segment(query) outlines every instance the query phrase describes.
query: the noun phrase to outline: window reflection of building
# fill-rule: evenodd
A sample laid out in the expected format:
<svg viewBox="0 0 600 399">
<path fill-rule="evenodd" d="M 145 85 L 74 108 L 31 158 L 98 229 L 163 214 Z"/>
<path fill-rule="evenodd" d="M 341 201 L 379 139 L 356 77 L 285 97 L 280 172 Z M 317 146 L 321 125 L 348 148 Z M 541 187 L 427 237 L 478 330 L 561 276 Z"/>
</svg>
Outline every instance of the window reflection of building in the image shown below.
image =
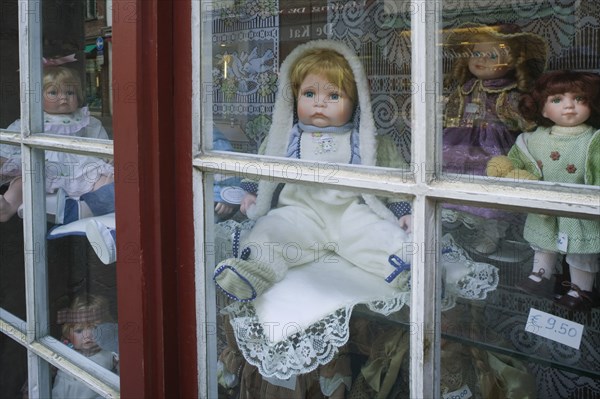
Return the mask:
<svg viewBox="0 0 600 399">
<path fill-rule="evenodd" d="M 112 107 L 110 81 L 110 55 L 112 43 L 112 0 L 86 0 L 86 19 L 84 24 L 85 34 L 85 44 L 84 48 L 85 56 L 85 99 L 92 114 L 103 121 L 103 125 L 106 126 L 110 137 L 112 137 L 112 131 L 108 129 L 111 125 Z"/>
</svg>

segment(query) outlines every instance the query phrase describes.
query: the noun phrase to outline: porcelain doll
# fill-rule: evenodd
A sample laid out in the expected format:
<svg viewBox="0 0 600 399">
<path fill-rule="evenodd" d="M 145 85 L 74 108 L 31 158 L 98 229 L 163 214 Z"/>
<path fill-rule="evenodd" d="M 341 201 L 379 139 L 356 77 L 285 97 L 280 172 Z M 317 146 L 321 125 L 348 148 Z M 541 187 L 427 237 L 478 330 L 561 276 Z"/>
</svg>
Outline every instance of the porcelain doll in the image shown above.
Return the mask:
<svg viewBox="0 0 600 399">
<path fill-rule="evenodd" d="M 456 58 L 450 78 L 459 85 L 450 95 L 445 111 L 443 138 L 443 168 L 445 172 L 484 176 L 487 163 L 493 156 L 506 155 L 513 144 L 518 133 L 532 129 L 534 125 L 521 117 L 518 108 L 519 96 L 529 90 L 530 85 L 544 70 L 547 53 L 546 44 L 542 38 L 535 34 L 523 32 L 516 26 L 507 24 L 491 26 L 469 24 L 458 27 L 448 38 L 448 54 Z M 502 211 L 461 205 L 445 205 L 442 219 L 447 222 L 460 221 L 477 232 L 475 241 L 470 244 L 471 248 L 482 255 L 495 252 L 509 225 L 511 214 Z"/>
<path fill-rule="evenodd" d="M 48 209 L 48 213 L 56 215 L 56 224 L 65 224 L 86 217 L 103 215 L 114 211 L 114 167 L 105 160 L 95 157 L 55 151 L 45 151 L 46 192 L 57 194 L 56 210 Z M 55 60 L 46 60 L 43 72 L 43 89 L 44 133 L 100 139 L 108 139 L 108 135 L 100 121 L 92 116 L 84 103 L 81 80 L 78 71 L 60 64 Z M 22 204 L 21 157 L 21 147 L 2 144 L 0 148 L 0 183 L 5 179 L 10 181 L 8 189 L 0 198 L 0 222 L 5 222 L 17 213 Z M 8 127 L 8 131 L 21 131 L 21 121 L 17 120 Z M 73 62 L 75 58 L 66 58 L 60 62 Z"/>
<path fill-rule="evenodd" d="M 66 345 L 103 367 L 110 370 L 116 370 L 118 366 L 118 356 L 114 353 L 103 349 L 98 345 L 96 328 L 103 323 L 112 321 L 109 314 L 107 301 L 104 297 L 88 295 L 80 295 L 75 298 L 69 307 L 58 312 L 57 323 L 62 325 L 62 339 Z M 102 396 L 92 390 L 72 376 L 62 370 L 58 370 L 53 386 L 52 393 L 52 398 L 63 398 L 94 399 Z"/>
<path fill-rule="evenodd" d="M 524 178 L 596 186 L 600 185 L 600 108 L 600 75 L 586 72 L 556 71 L 541 76 L 530 94 L 523 96 L 520 106 L 523 115 L 540 125 L 534 132 L 520 134 L 507 157 L 492 158 L 488 166 L 488 174 L 494 176 Z M 600 298 L 594 290 L 594 281 L 599 270 L 600 236 L 600 221 L 597 217 L 591 220 L 535 214 L 528 214 L 523 235 L 535 251 L 532 273 L 516 285 L 521 289 L 537 295 L 552 296 L 554 285 L 551 280 L 558 254 L 565 254 L 569 269 L 571 282 L 566 284 L 571 289 L 558 300 L 559 304 L 574 310 L 588 310 L 600 304 Z"/>
<path fill-rule="evenodd" d="M 242 250 L 239 257 L 224 260 L 217 265 L 214 277 L 216 283 L 230 298 L 240 301 L 252 300 L 284 277 L 288 268 L 301 265 L 315 260 L 315 253 L 331 251 L 366 271 L 379 276 L 399 288 L 408 290 L 410 237 L 407 231 L 410 205 L 402 202 L 386 203 L 372 195 L 288 183 L 280 190 L 276 190 L 277 184 L 263 180 L 253 187 L 241 186 L 251 193 L 241 206 L 249 217 L 258 221 L 238 245 Z M 341 42 L 321 40 L 298 46 L 281 65 L 279 88 L 272 124 L 264 146 L 264 154 L 337 163 L 392 166 L 393 162 L 377 152 L 376 130 L 371 110 L 368 83 L 359 58 Z M 393 146 L 387 146 L 388 155 L 394 154 Z M 290 248 L 296 251 L 296 255 L 290 256 Z"/>
</svg>

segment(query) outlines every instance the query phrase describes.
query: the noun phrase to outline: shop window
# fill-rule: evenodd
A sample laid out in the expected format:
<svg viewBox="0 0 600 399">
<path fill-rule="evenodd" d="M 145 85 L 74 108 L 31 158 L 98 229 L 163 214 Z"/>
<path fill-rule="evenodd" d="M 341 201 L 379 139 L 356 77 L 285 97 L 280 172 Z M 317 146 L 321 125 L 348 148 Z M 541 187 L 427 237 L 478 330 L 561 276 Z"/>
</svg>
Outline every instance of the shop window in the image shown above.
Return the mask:
<svg viewBox="0 0 600 399">
<path fill-rule="evenodd" d="M 2 284 L 0 299 L 0 391 L 4 397 L 119 396 L 115 253 L 106 251 L 104 236 L 114 228 L 114 197 L 112 148 L 107 131 L 112 129 L 90 114 L 84 93 L 87 86 L 85 68 L 84 15 L 90 17 L 91 5 L 95 14 L 96 2 L 31 1 L 3 3 L 2 48 L 0 127 L 0 241 L 1 253 L 0 272 Z"/>
<path fill-rule="evenodd" d="M 590 2 L 498 3 L 490 0 L 470 2 L 324 1 L 303 2 L 263 1 L 194 4 L 198 25 L 194 33 L 195 81 L 195 135 L 197 190 L 198 245 L 202 245 L 199 302 L 207 305 L 201 324 L 209 340 L 201 349 L 200 390 L 209 396 L 256 397 L 266 393 L 279 397 L 348 395 L 354 397 L 550 396 L 560 380 L 559 397 L 596 397 L 600 375 L 594 365 L 599 297 L 595 279 L 598 263 L 598 195 L 593 150 L 598 134 L 596 87 L 600 68 L 597 42 L 600 8 Z M 537 78 L 566 69 L 584 73 L 589 79 L 576 75 L 574 100 L 591 109 L 584 133 L 587 139 L 570 163 L 548 151 L 549 162 L 566 162 L 560 169 L 526 160 L 514 145 L 519 134 L 533 131 L 543 123 L 519 107 L 522 96 L 532 93 Z M 349 93 L 347 77 L 353 76 L 359 88 L 348 118 L 337 124 L 316 122 L 318 115 L 307 119 L 301 104 L 307 94 L 316 109 L 323 94 L 331 96 L 321 107 L 337 105 Z M 294 81 L 298 64 L 309 63 L 315 48 L 318 59 L 330 50 L 348 61 L 350 74 L 336 81 L 323 67 Z M 540 245 L 552 254 L 544 294 L 526 287 L 538 287 Z M 567 220 L 581 230 L 542 231 L 541 224 Z M 360 142 L 342 140 L 335 134 L 357 128 Z M 412 215 L 408 226 L 395 210 L 402 207 Z M 576 283 L 581 264 L 588 266 L 585 282 Z M 570 250 L 585 235 L 590 244 L 584 249 Z M 392 209 L 394 224 L 385 225 L 386 211 Z M 353 163 L 353 144 L 362 157 Z M 386 262 L 380 262 L 378 251 L 387 251 Z M 547 234 L 544 244 L 533 236 Z M 550 178 L 563 172 L 569 179 Z M 532 320 L 546 323 L 532 328 Z M 582 339 L 576 348 L 570 340 Z M 362 208 L 353 215 L 353 204 Z M 575 266 L 575 277 L 566 272 Z"/>
</svg>

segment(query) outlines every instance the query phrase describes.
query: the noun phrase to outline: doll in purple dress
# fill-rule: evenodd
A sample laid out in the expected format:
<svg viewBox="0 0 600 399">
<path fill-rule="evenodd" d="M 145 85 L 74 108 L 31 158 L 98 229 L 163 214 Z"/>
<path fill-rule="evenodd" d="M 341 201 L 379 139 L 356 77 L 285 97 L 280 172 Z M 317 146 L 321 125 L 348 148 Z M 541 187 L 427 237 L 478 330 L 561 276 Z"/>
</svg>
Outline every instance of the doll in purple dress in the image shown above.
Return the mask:
<svg viewBox="0 0 600 399">
<path fill-rule="evenodd" d="M 520 132 L 532 130 L 535 126 L 521 117 L 518 108 L 519 96 L 530 89 L 530 85 L 543 72 L 546 63 L 547 47 L 545 41 L 536 34 L 523 32 L 515 25 L 501 25 L 491 26 L 468 24 L 457 28 L 448 39 L 447 54 L 456 58 L 450 77 L 459 86 L 450 93 L 444 116 L 443 147 L 443 172 L 485 176 L 486 163 L 494 156 L 507 154 Z M 472 249 L 481 254 L 489 254 L 495 252 L 508 227 L 511 216 L 507 212 L 461 205 L 447 205 L 443 212 L 443 220 L 447 222 L 460 222 L 477 231 L 477 241 L 471 243 Z"/>
</svg>

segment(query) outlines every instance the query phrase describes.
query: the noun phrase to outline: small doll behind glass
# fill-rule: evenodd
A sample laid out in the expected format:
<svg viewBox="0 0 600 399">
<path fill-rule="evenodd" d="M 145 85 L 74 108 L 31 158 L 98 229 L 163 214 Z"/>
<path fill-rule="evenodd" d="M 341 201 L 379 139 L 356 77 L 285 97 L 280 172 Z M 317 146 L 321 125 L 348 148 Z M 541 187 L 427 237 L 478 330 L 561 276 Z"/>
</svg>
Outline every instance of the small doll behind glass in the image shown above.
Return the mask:
<svg viewBox="0 0 600 399">
<path fill-rule="evenodd" d="M 114 169 L 111 163 L 96 157 L 56 151 L 45 151 L 45 187 L 47 193 L 57 193 L 58 200 L 55 209 L 48 209 L 48 213 L 56 215 L 56 224 L 65 224 L 82 218 L 114 212 Z M 43 81 L 42 100 L 44 115 L 44 133 L 65 136 L 73 136 L 107 140 L 109 137 L 101 122 L 92 116 L 84 102 L 82 84 L 78 71 L 62 65 L 46 62 L 43 71 Z M 21 160 L 21 146 L 2 144 L 0 148 L 0 184 L 9 183 L 8 189 L 0 198 L 0 222 L 7 221 L 20 211 L 23 199 Z M 17 132 L 21 131 L 21 120 L 16 120 L 6 130 Z M 72 62 L 77 61 L 73 58 L 63 62 Z"/>
<path fill-rule="evenodd" d="M 506 155 L 520 132 L 532 130 L 536 125 L 521 116 L 518 107 L 520 95 L 529 91 L 531 85 L 544 70 L 547 54 L 546 42 L 539 35 L 521 31 L 518 26 L 509 24 L 490 26 L 475 24 L 465 24 L 455 29 L 448 39 L 448 54 L 455 59 L 451 79 L 460 85 L 449 94 L 444 116 L 443 147 L 443 167 L 445 172 L 485 176 L 487 162 L 494 156 Z M 461 222 L 478 232 L 470 246 L 474 251 L 483 255 L 495 252 L 510 223 L 514 221 L 514 216 L 503 211 L 460 205 L 445 205 L 443 212 L 443 221 L 452 223 Z"/>
<path fill-rule="evenodd" d="M 112 319 L 109 314 L 108 303 L 105 297 L 87 295 L 76 296 L 69 308 L 59 310 L 57 317 L 57 323 L 62 325 L 62 341 L 68 346 L 106 369 L 113 371 L 118 370 L 118 357 L 115 353 L 102 349 L 97 342 L 98 335 L 97 327 L 103 323 L 110 323 Z M 101 395 L 95 392 L 79 381 L 62 370 L 58 370 L 53 386 L 52 393 L 52 398 L 66 398 L 89 399 L 101 397 Z"/>
<path fill-rule="evenodd" d="M 519 136 L 507 157 L 495 157 L 488 165 L 488 175 L 502 177 L 536 179 L 555 182 L 600 186 L 600 102 L 600 75 L 594 73 L 567 71 L 555 71 L 544 75 L 537 81 L 533 91 L 522 98 L 520 108 L 524 116 L 537 123 L 539 127 L 531 133 L 524 133 Z M 600 297 L 594 290 L 594 282 L 600 267 L 599 259 L 600 247 L 600 221 L 597 216 L 593 219 L 579 219 L 536 214 L 528 214 L 523 235 L 535 251 L 532 274 L 516 285 L 524 291 L 542 296 L 552 296 L 554 285 L 551 281 L 558 254 L 565 254 L 570 273 L 570 283 L 563 283 L 571 289 L 559 299 L 558 304 L 573 310 L 587 310 L 600 305 Z"/>
</svg>

